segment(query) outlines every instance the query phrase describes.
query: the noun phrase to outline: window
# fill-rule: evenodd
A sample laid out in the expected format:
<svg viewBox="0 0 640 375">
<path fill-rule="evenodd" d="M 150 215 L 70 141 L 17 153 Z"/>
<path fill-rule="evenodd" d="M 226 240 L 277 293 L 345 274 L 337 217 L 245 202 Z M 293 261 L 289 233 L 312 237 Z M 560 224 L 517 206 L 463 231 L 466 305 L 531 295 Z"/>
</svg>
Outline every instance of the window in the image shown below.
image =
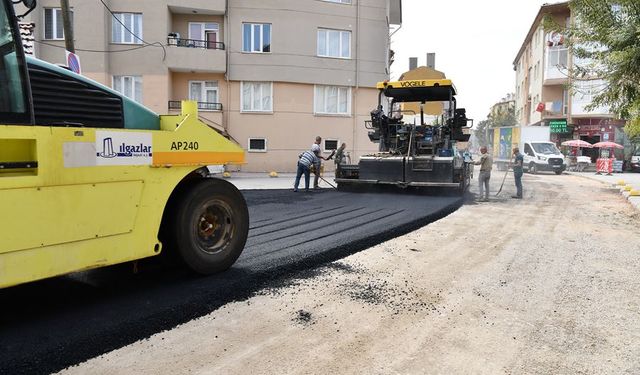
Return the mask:
<svg viewBox="0 0 640 375">
<path fill-rule="evenodd" d="M 350 58 L 351 40 L 351 31 L 345 31 L 325 29 L 318 29 L 317 36 L 317 55 L 323 57 Z"/>
<path fill-rule="evenodd" d="M 212 103 L 218 103 L 218 81 L 189 81 L 189 99 L 199 102 Z"/>
<path fill-rule="evenodd" d="M 531 147 L 528 143 L 525 143 L 524 151 L 526 155 L 531 156 L 535 156 Z"/>
<path fill-rule="evenodd" d="M 548 60 L 547 69 L 550 69 L 554 67 L 566 68 L 568 59 L 568 48 L 561 46 L 556 46 L 554 47 L 549 47 L 548 52 Z"/>
<path fill-rule="evenodd" d="M 133 44 L 142 44 L 142 14 L 132 13 L 114 13 L 112 20 L 112 43 Z"/>
<path fill-rule="evenodd" d="M 113 76 L 113 89 L 117 91 L 125 96 L 134 100 L 138 102 L 142 102 L 142 76 Z"/>
<path fill-rule="evenodd" d="M 251 152 L 265 152 L 267 151 L 266 142 L 267 142 L 265 138 L 249 138 L 248 141 L 248 151 Z"/>
<path fill-rule="evenodd" d="M 324 142 L 324 148 L 323 148 L 325 153 L 328 153 L 334 150 L 337 150 L 339 142 L 339 140 L 335 139 L 325 139 Z"/>
<path fill-rule="evenodd" d="M 566 116 L 568 112 L 568 91 L 567 89 L 563 89 L 563 99 L 562 104 L 563 102 L 562 111 L 562 115 L 564 115 Z"/>
<path fill-rule="evenodd" d="M 189 22 L 189 46 L 200 48 L 217 49 L 218 36 L 219 32 L 219 23 L 199 23 Z"/>
<path fill-rule="evenodd" d="M 350 87 L 329 86 L 316 85 L 314 91 L 314 113 L 321 114 L 329 114 L 350 115 L 351 100 Z"/>
<path fill-rule="evenodd" d="M 242 107 L 241 112 L 272 112 L 272 82 L 242 82 L 241 87 L 241 99 Z"/>
<path fill-rule="evenodd" d="M 29 123 L 29 109 L 26 98 L 25 81 L 25 76 L 26 68 L 23 60 L 16 51 L 16 41 L 10 27 L 15 20 L 10 18 L 8 13 L 5 7 L 13 6 L 7 2 L 0 4 L 0 111 L 0 123 Z"/>
<path fill-rule="evenodd" d="M 270 52 L 271 37 L 271 24 L 263 24 L 243 23 L 243 52 L 262 53 Z"/>
<path fill-rule="evenodd" d="M 51 40 L 59 40 L 64 39 L 63 20 L 61 8 L 44 8 L 44 30 L 45 34 L 43 38 Z M 73 12 L 71 12 L 71 22 L 73 25 Z"/>
</svg>

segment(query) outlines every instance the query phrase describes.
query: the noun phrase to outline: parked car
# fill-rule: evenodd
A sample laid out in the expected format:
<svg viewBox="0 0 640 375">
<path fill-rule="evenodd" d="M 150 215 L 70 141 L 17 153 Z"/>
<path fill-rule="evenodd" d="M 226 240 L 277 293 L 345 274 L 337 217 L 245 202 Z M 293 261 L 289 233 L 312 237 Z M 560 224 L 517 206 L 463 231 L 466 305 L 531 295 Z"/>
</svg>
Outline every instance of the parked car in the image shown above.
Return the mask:
<svg viewBox="0 0 640 375">
<path fill-rule="evenodd" d="M 631 168 L 633 171 L 640 172 L 640 148 L 637 148 L 634 154 L 632 155 L 630 163 Z"/>
</svg>

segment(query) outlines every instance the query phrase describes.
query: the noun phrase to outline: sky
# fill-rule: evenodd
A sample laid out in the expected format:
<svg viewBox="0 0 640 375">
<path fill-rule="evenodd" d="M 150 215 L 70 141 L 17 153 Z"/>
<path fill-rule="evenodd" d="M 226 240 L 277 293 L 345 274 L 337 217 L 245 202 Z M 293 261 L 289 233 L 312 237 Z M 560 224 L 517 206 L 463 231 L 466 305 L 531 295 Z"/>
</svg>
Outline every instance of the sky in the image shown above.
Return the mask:
<svg viewBox="0 0 640 375">
<path fill-rule="evenodd" d="M 418 66 L 426 65 L 426 53 L 436 52 L 435 68 L 445 73 L 447 78 L 452 80 L 458 92 L 457 101 L 459 107 L 467 108 L 467 118 L 474 118 L 474 124 L 486 118 L 491 107 L 508 93 L 515 92 L 515 73 L 512 64 L 542 3 L 555 3 L 559 0 L 402 0 L 403 21 L 402 26 L 392 37 L 391 48 L 395 53 L 395 60 L 391 68 L 391 78 L 396 79 L 409 68 L 409 57 L 418 57 Z"/>
</svg>

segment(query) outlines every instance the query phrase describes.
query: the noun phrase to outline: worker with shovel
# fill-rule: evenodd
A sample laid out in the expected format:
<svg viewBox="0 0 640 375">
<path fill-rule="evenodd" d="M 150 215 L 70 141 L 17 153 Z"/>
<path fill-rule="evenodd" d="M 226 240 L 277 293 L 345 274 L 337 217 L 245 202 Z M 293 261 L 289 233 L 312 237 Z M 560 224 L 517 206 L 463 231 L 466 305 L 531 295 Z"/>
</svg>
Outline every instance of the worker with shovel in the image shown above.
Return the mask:
<svg viewBox="0 0 640 375">
<path fill-rule="evenodd" d="M 518 147 L 513 148 L 514 161 L 513 168 L 515 183 L 517 191 L 516 195 L 513 195 L 512 198 L 517 199 L 522 199 L 523 195 L 522 188 L 523 164 L 524 161 L 523 156 L 519 151 Z"/>
</svg>

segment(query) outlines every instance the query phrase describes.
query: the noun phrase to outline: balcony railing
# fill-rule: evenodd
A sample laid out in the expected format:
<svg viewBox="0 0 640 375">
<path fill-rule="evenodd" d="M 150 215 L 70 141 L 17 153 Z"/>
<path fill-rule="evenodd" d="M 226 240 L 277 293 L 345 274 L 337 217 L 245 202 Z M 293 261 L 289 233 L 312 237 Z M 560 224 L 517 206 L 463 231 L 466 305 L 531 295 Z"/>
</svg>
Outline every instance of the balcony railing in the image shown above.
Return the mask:
<svg viewBox="0 0 640 375">
<path fill-rule="evenodd" d="M 222 107 L 222 103 L 206 102 L 197 102 L 197 104 L 198 110 L 203 111 L 222 111 L 223 105 Z M 168 104 L 168 109 L 171 110 L 181 110 L 181 101 L 169 101 Z"/>
<path fill-rule="evenodd" d="M 170 46 L 174 46 L 191 48 L 210 49 L 221 50 L 225 50 L 225 44 L 222 42 L 218 42 L 202 40 L 186 39 L 174 37 L 167 37 L 167 44 Z"/>
</svg>

